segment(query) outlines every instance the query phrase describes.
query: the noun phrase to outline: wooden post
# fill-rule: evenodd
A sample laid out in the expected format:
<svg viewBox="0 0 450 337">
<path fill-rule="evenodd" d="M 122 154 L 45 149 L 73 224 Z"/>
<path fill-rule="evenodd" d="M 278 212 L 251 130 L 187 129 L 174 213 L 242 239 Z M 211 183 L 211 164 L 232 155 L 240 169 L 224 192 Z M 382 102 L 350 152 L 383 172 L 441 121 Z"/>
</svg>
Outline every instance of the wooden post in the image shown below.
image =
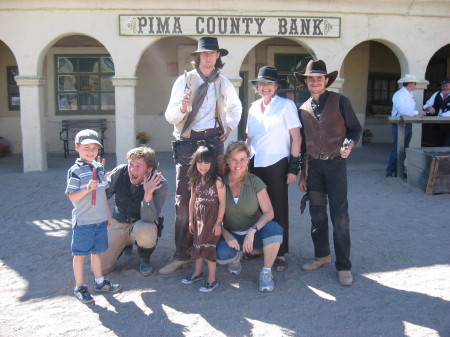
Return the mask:
<svg viewBox="0 0 450 337">
<path fill-rule="evenodd" d="M 400 117 L 400 122 L 398 123 L 397 142 L 397 177 L 399 178 L 403 178 L 404 176 L 404 171 L 405 149 L 405 125 L 406 125 L 404 120 L 403 117 Z"/>
</svg>

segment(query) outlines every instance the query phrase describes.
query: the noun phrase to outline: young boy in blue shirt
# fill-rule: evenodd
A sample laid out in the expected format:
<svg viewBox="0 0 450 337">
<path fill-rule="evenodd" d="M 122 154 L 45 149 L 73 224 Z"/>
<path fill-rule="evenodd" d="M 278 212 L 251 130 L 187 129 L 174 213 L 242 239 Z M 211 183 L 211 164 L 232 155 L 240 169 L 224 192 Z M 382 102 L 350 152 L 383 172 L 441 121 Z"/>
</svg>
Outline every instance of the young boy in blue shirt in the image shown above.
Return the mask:
<svg viewBox="0 0 450 337">
<path fill-rule="evenodd" d="M 103 277 L 102 272 L 100 254 L 108 250 L 107 226 L 111 224 L 111 217 L 105 191 L 108 185 L 102 163 L 95 162 L 101 145 L 98 133 L 92 130 L 87 129 L 78 132 L 75 138 L 75 150 L 79 153 L 79 157 L 73 166 L 68 170 L 66 193 L 74 207 L 72 214 L 72 224 L 73 230 L 71 247 L 73 258 L 73 267 L 76 284 L 74 290 L 75 297 L 83 303 L 89 303 L 94 301 L 88 290 L 83 277 L 85 256 L 91 255 L 91 266 L 95 279 L 95 290 L 99 292 L 116 292 L 121 289 L 120 285 L 112 283 Z M 97 168 L 97 179 L 93 177 L 93 168 Z"/>
</svg>

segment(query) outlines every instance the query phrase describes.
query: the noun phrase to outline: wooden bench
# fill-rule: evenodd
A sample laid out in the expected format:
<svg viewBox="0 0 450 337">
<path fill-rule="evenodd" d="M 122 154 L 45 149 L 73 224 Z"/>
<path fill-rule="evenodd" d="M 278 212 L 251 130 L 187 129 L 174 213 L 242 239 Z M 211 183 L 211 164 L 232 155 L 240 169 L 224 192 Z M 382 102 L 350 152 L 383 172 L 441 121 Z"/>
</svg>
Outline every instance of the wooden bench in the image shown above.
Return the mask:
<svg viewBox="0 0 450 337">
<path fill-rule="evenodd" d="M 69 143 L 74 144 L 74 139 L 77 132 L 84 129 L 91 129 L 96 131 L 99 135 L 101 140 L 102 146 L 100 153 L 102 157 L 104 154 L 104 140 L 106 139 L 105 132 L 107 128 L 107 119 L 77 119 L 75 120 L 62 120 L 62 129 L 60 133 L 60 138 L 63 142 L 64 148 L 64 157 L 66 158 L 69 154 L 70 151 L 74 151 L 74 148 L 70 148 Z"/>
</svg>

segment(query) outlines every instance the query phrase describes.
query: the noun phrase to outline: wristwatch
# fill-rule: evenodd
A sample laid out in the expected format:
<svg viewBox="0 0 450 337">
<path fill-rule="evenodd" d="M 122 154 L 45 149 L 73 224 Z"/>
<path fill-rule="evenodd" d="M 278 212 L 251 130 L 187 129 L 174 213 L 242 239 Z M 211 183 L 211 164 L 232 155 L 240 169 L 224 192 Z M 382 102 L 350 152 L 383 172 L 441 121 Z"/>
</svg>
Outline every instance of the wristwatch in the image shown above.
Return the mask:
<svg viewBox="0 0 450 337">
<path fill-rule="evenodd" d="M 255 229 L 256 233 L 258 230 L 258 226 L 257 228 L 256 224 L 255 224 L 250 227 L 254 229 Z"/>
</svg>

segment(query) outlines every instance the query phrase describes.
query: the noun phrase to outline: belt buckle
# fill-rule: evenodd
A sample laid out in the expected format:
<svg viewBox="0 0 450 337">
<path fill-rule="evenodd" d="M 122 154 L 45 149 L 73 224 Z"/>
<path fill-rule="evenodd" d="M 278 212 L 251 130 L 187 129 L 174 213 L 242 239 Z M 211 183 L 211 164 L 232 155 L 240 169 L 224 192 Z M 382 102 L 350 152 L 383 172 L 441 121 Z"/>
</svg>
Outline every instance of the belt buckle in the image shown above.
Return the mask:
<svg viewBox="0 0 450 337">
<path fill-rule="evenodd" d="M 322 152 L 319 156 L 319 159 L 324 160 L 328 160 L 329 158 L 329 156 L 325 156 Z"/>
</svg>

